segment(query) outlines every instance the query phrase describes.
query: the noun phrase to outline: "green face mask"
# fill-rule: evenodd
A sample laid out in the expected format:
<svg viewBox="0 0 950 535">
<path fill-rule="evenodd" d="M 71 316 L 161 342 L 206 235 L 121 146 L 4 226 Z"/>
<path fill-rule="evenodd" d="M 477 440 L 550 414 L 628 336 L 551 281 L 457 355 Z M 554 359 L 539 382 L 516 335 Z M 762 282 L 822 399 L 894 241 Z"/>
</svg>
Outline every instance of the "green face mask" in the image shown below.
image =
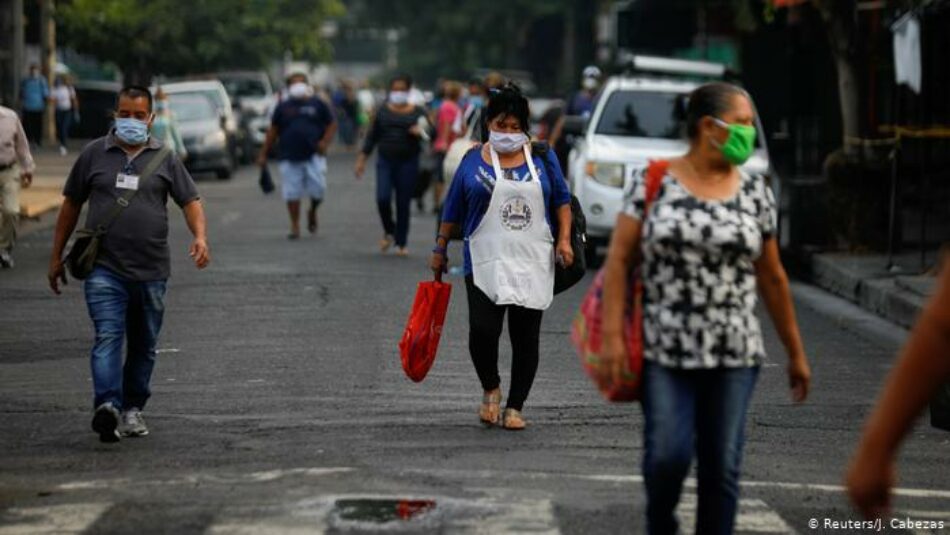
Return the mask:
<svg viewBox="0 0 950 535">
<path fill-rule="evenodd" d="M 727 130 L 729 134 L 725 143 L 719 144 L 715 140 L 711 140 L 713 144 L 720 150 L 726 160 L 735 165 L 742 165 L 750 158 L 753 153 L 756 136 L 756 131 L 755 127 L 741 124 L 729 124 L 717 118 L 713 118 L 718 125 Z"/>
</svg>

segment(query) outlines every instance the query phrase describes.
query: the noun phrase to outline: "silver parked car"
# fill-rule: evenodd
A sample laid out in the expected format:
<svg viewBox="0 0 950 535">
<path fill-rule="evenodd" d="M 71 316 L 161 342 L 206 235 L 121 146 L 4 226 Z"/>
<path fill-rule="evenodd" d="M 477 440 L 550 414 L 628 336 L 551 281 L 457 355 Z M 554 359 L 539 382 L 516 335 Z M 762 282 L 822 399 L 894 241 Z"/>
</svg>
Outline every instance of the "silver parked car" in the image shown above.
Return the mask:
<svg viewBox="0 0 950 535">
<path fill-rule="evenodd" d="M 231 178 L 233 162 L 228 143 L 228 136 L 216 107 L 208 97 L 202 94 L 173 93 L 168 95 L 169 105 L 175 116 L 188 156 L 185 162 L 188 169 L 194 172 L 212 171 L 221 179 Z"/>
</svg>

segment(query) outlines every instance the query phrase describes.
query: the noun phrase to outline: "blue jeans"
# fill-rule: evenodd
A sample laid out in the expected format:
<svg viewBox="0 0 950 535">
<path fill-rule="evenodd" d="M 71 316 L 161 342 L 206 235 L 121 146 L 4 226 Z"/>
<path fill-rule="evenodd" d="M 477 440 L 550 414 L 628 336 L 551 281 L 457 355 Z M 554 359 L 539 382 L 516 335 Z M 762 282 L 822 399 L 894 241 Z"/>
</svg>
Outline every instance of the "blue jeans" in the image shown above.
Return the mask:
<svg viewBox="0 0 950 535">
<path fill-rule="evenodd" d="M 644 361 L 642 406 L 645 418 L 643 473 L 647 494 L 647 527 L 650 534 L 677 534 L 678 526 L 674 512 L 695 451 L 697 459 L 698 491 L 697 534 L 732 534 L 739 493 L 739 475 L 747 409 L 759 371 L 759 367 L 751 368 L 700 370 L 679 370 Z"/>
<path fill-rule="evenodd" d="M 407 243 L 410 219 L 410 207 L 419 169 L 419 160 L 418 156 L 402 159 L 388 159 L 380 154 L 377 158 L 377 193 L 376 197 L 380 216 L 385 233 L 394 236 L 396 245 L 400 247 L 405 247 Z M 393 223 L 392 208 L 392 195 L 394 190 L 396 197 L 396 221 Z"/>
<path fill-rule="evenodd" d="M 155 362 L 157 339 L 162 325 L 166 287 L 166 281 L 142 282 L 127 281 L 108 269 L 97 267 L 84 282 L 85 293 L 88 310 L 95 327 L 95 341 L 91 356 L 91 366 L 94 385 L 94 408 L 109 401 L 119 410 L 134 408 L 143 409 L 150 395 L 150 380 Z M 127 356 L 123 367 L 123 344 L 127 339 Z"/>
</svg>

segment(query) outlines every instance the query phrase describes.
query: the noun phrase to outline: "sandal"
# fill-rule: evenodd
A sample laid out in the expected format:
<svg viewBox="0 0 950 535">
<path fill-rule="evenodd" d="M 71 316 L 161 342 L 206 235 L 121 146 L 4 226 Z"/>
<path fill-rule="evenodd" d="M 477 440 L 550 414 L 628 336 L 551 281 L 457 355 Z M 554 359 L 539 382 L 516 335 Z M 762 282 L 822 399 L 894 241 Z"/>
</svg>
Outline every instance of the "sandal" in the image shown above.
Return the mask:
<svg viewBox="0 0 950 535">
<path fill-rule="evenodd" d="M 521 412 L 515 409 L 506 408 L 504 412 L 503 421 L 502 425 L 504 429 L 516 431 L 524 430 L 526 426 L 526 423 L 521 414 Z"/>
<path fill-rule="evenodd" d="M 489 426 L 497 425 L 499 423 L 501 395 L 500 388 L 493 392 L 484 394 L 482 402 L 479 411 L 479 417 L 481 422 Z"/>
<path fill-rule="evenodd" d="M 394 242 L 394 238 L 390 235 L 385 235 L 379 242 L 379 248 L 382 253 L 386 253 L 392 246 Z"/>
</svg>

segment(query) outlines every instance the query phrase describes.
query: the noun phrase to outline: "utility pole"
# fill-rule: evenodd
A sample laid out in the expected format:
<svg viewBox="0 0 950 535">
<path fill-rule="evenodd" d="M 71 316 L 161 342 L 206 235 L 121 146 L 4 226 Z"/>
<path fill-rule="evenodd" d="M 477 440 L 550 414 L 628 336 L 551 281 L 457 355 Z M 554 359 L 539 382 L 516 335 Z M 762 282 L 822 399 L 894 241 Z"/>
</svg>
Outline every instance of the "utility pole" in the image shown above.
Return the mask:
<svg viewBox="0 0 950 535">
<path fill-rule="evenodd" d="M 0 103 L 8 107 L 17 109 L 19 101 L 19 88 L 23 72 L 24 38 L 24 31 L 23 0 L 0 0 L 0 85 Z"/>
<path fill-rule="evenodd" d="M 41 69 L 50 88 L 52 88 L 56 64 L 56 51 L 55 5 L 54 0 L 41 0 Z M 44 141 L 47 145 L 54 146 L 56 141 L 54 106 L 49 100 L 46 104 L 46 110 L 44 116 Z"/>
</svg>

